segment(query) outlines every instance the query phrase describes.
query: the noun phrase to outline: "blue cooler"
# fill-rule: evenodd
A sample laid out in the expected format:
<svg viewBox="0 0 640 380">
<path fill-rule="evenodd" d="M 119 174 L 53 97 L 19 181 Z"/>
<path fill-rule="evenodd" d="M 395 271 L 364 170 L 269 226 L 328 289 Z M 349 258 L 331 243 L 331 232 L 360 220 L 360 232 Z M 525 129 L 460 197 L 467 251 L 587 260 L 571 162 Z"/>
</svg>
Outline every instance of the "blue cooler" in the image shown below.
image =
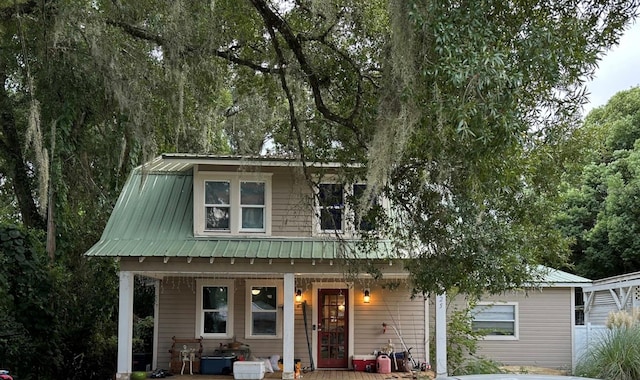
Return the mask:
<svg viewBox="0 0 640 380">
<path fill-rule="evenodd" d="M 233 363 L 237 360 L 235 354 L 230 356 L 202 356 L 200 364 L 200 374 L 219 375 L 230 375 L 233 370 Z"/>
</svg>

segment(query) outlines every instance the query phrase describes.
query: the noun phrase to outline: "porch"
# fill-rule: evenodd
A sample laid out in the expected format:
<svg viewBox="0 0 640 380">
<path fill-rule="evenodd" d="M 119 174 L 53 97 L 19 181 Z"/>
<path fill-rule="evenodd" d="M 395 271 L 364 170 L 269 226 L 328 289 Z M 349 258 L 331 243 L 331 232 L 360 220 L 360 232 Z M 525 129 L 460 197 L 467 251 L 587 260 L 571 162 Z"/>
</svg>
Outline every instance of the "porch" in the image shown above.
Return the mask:
<svg viewBox="0 0 640 380">
<path fill-rule="evenodd" d="M 408 379 L 432 379 L 435 377 L 431 371 L 414 373 L 410 372 L 393 372 L 388 374 L 370 373 L 361 371 L 343 370 L 317 370 L 312 372 L 302 373 L 300 377 L 304 380 L 385 380 Z M 169 377 L 169 379 L 180 380 L 233 380 L 233 375 L 199 375 L 176 375 Z M 283 373 L 279 372 L 265 374 L 265 379 L 281 379 Z"/>
</svg>

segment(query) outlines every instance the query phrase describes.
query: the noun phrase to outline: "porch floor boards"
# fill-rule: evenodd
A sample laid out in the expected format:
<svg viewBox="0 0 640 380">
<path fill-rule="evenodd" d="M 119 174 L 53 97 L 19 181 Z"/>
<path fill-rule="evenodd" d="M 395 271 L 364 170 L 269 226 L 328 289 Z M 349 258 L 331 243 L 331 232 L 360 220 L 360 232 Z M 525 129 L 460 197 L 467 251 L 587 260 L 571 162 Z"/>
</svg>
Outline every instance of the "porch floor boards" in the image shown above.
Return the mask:
<svg viewBox="0 0 640 380">
<path fill-rule="evenodd" d="M 431 372 L 420 372 L 415 375 L 410 372 L 393 372 L 388 374 L 370 373 L 361 371 L 341 370 L 317 370 L 312 372 L 302 373 L 301 380 L 391 380 L 414 379 L 433 379 Z M 176 375 L 166 378 L 176 380 L 234 380 L 233 375 L 203 375 L 195 374 L 193 375 Z M 273 373 L 267 373 L 264 378 L 268 380 L 273 379 L 281 379 L 281 372 L 275 372 Z"/>
</svg>

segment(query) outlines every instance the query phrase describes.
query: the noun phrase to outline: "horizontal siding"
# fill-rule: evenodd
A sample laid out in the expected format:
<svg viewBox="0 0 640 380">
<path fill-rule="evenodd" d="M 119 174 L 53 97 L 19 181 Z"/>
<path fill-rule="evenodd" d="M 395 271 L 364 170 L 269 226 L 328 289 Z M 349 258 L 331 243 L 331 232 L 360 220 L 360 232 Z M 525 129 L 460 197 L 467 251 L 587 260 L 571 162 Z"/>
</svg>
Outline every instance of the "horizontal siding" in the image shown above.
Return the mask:
<svg viewBox="0 0 640 380">
<path fill-rule="evenodd" d="M 391 326 L 396 326 L 406 345 L 413 348 L 412 353 L 416 359 L 425 360 L 424 303 L 421 299 L 410 300 L 408 289 L 401 287 L 394 291 L 386 290 L 379 286 L 371 285 L 371 302 L 364 305 L 362 297 L 362 286 L 356 286 L 354 293 L 354 339 L 353 346 L 355 355 L 364 355 L 380 349 L 390 341 L 394 344 L 397 351 L 402 351 L 402 343 Z M 195 316 L 196 302 L 195 279 L 173 277 L 161 281 L 159 303 L 158 367 L 168 368 L 170 356 L 168 352 L 171 345 L 171 337 L 190 338 L 195 337 Z M 234 313 L 234 330 L 237 340 L 249 345 L 254 356 L 259 357 L 268 357 L 272 355 L 282 355 L 282 339 L 245 339 L 245 279 L 235 279 Z M 312 328 L 313 314 L 318 311 L 310 301 L 315 298 L 311 296 L 311 290 L 306 290 L 303 294 L 303 299 L 307 300 L 307 326 L 309 337 L 307 342 L 302 304 L 295 306 L 294 357 L 300 359 L 303 367 L 310 367 L 309 345 L 313 342 Z M 211 355 L 220 344 L 227 344 L 228 340 L 205 339 L 203 343 L 205 355 Z M 386 332 L 383 331 L 382 322 L 388 325 Z"/>
<path fill-rule="evenodd" d="M 511 302 L 517 302 L 519 317 L 518 323 L 519 331 L 518 340 L 483 340 L 479 342 L 477 354 L 494 360 L 505 365 L 522 366 L 539 366 L 562 369 L 572 368 L 572 327 L 571 296 L 572 288 L 544 288 L 540 290 L 532 290 L 525 294 L 524 292 L 510 293 L 503 295 L 483 298 L 482 301 L 490 302 L 494 301 Z M 455 305 L 461 305 L 460 300 L 456 300 Z"/>
<path fill-rule="evenodd" d="M 355 302 L 355 336 L 354 355 L 360 355 L 369 354 L 386 346 L 390 340 L 397 352 L 403 351 L 402 341 L 409 348 L 413 347 L 412 352 L 413 357 L 422 361 L 426 360 L 425 349 L 425 331 L 424 327 L 425 315 L 424 309 L 425 305 L 421 297 L 411 300 L 409 289 L 401 286 L 394 291 L 371 285 L 371 303 L 363 304 L 361 290 L 356 291 Z M 387 323 L 386 333 L 383 329 L 382 323 Z M 394 331 L 393 326 L 397 329 L 399 334 Z"/>
<path fill-rule="evenodd" d="M 158 327 L 158 341 L 157 364 L 158 368 L 170 369 L 170 355 L 169 351 L 172 344 L 172 337 L 181 338 L 195 338 L 195 317 L 185 318 L 185 315 L 195 316 L 195 281 L 192 279 L 178 278 L 168 278 L 160 282 L 159 301 L 158 307 L 159 311 L 158 317 L 156 322 Z"/>
<path fill-rule="evenodd" d="M 308 237 L 312 236 L 313 217 L 313 212 L 311 191 L 309 187 L 299 176 L 295 176 L 290 170 L 280 169 L 274 171 L 272 179 L 272 236 L 278 236 L 301 237 Z"/>
</svg>

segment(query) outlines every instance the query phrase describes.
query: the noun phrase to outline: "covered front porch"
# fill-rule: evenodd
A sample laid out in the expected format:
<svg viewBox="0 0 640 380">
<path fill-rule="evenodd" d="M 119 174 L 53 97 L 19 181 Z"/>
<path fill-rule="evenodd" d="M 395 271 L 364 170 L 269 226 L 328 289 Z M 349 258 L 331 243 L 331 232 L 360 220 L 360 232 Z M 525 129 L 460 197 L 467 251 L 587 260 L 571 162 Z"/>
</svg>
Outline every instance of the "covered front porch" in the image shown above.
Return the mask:
<svg viewBox="0 0 640 380">
<path fill-rule="evenodd" d="M 370 373 L 361 371 L 341 370 L 316 370 L 311 372 L 302 373 L 301 376 L 303 380 L 383 380 L 406 379 L 434 379 L 434 375 L 431 371 L 423 372 L 393 372 L 388 374 Z M 233 375 L 178 375 L 170 377 L 171 379 L 180 380 L 233 380 Z M 265 379 L 281 379 L 282 372 L 274 372 L 265 375 Z"/>
<path fill-rule="evenodd" d="M 422 358 L 426 358 L 426 300 L 410 299 L 408 289 L 392 287 L 386 288 L 370 278 L 366 283 L 346 283 L 337 265 L 324 261 L 263 260 L 237 259 L 207 260 L 197 259 L 175 262 L 169 267 L 166 260 L 155 258 L 140 260 L 122 258 L 120 264 L 120 315 L 118 377 L 125 379 L 131 367 L 133 277 L 140 274 L 156 282 L 156 319 L 154 336 L 155 350 L 152 368 L 170 368 L 168 348 L 172 338 L 194 338 L 200 334 L 196 316 L 202 313 L 197 306 L 202 300 L 202 290 L 215 283 L 215 289 L 222 285 L 229 290 L 228 328 L 232 333 L 228 339 L 204 337 L 202 356 L 210 356 L 235 339 L 250 346 L 252 356 L 264 358 L 274 354 L 280 354 L 284 370 L 270 375 L 286 379 L 294 379 L 294 359 L 300 358 L 304 368 L 313 362 L 320 371 L 305 373 L 311 378 L 380 378 L 373 374 L 350 371 L 352 356 L 371 353 L 393 339 L 401 347 L 391 327 L 387 333 L 382 322 L 404 324 L 407 336 L 418 339 L 409 343 L 416 349 L 412 352 Z M 276 316 L 275 335 L 271 339 L 249 334 L 256 326 L 252 313 L 266 316 L 267 309 L 257 308 L 255 290 L 270 288 L 278 301 L 271 305 Z M 383 265 L 387 280 L 397 284 L 404 276 L 400 265 L 390 265 L 386 261 Z M 230 377 L 193 374 L 200 379 Z M 393 373 L 382 378 L 404 376 L 408 374 Z M 371 299 L 364 300 L 364 285 Z M 342 358 L 343 363 L 332 363 L 332 358 Z M 323 370 L 323 366 L 330 369 L 345 368 L 338 371 Z M 301 293 L 302 302 L 295 296 Z"/>
</svg>

